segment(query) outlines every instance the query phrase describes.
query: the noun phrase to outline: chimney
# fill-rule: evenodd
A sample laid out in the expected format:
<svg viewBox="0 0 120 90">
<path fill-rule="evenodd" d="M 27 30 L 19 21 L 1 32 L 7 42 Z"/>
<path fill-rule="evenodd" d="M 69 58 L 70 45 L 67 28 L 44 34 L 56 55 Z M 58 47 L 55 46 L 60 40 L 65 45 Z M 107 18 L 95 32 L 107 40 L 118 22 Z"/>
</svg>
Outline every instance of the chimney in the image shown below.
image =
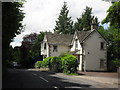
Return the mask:
<svg viewBox="0 0 120 90">
<path fill-rule="evenodd" d="M 91 25 L 91 31 L 96 30 L 97 30 L 97 21 L 96 23 L 95 19 L 93 19 Z"/>
</svg>

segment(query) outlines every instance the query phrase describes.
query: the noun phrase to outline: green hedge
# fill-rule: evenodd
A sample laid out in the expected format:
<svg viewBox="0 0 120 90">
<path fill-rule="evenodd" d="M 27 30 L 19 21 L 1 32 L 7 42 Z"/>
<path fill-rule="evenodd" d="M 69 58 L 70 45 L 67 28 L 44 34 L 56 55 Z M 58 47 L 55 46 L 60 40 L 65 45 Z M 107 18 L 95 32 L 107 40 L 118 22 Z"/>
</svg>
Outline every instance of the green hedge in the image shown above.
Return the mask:
<svg viewBox="0 0 120 90">
<path fill-rule="evenodd" d="M 35 68 L 41 68 L 42 66 L 42 61 L 37 61 L 35 64 Z"/>
<path fill-rule="evenodd" d="M 45 67 L 49 68 L 51 70 L 56 70 L 60 72 L 69 73 L 74 73 L 77 69 L 78 63 L 77 62 L 77 58 L 75 56 L 68 54 L 64 54 L 64 55 L 57 57 L 56 56 L 52 57 L 48 57 L 46 58 L 42 61 L 37 61 L 35 64 L 35 66 L 36 68 Z"/>
<path fill-rule="evenodd" d="M 62 59 L 62 68 L 64 73 L 74 73 L 77 69 L 78 63 L 77 62 L 77 58 L 75 56 L 68 54 L 64 55 L 61 59 Z"/>
<path fill-rule="evenodd" d="M 120 59 L 115 59 L 114 61 L 113 59 L 113 63 L 114 63 L 116 67 L 120 67 Z"/>
</svg>

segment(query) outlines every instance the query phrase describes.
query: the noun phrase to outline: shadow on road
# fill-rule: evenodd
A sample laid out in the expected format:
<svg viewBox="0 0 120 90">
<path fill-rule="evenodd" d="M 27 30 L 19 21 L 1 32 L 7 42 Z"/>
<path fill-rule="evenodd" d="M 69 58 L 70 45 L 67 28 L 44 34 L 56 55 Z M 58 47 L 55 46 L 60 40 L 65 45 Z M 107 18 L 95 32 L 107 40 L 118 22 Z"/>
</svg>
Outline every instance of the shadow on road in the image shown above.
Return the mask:
<svg viewBox="0 0 120 90">
<path fill-rule="evenodd" d="M 65 78 L 67 77 L 65 76 L 61 77 L 57 75 L 57 74 L 53 72 L 43 71 L 32 71 L 24 69 L 10 69 L 5 77 L 3 77 L 3 82 L 2 86 L 3 90 L 7 88 L 27 88 L 25 89 L 30 88 L 54 88 L 56 90 L 56 89 L 59 90 L 63 89 L 64 90 L 65 88 L 74 89 L 79 89 L 90 88 L 91 86 L 92 85 L 86 84 L 78 83 L 77 81 L 70 79 L 70 77 Z M 44 81 L 46 80 L 49 82 Z M 40 77 L 42 78 L 39 78 Z"/>
<path fill-rule="evenodd" d="M 68 78 L 66 79 L 66 75 L 62 77 L 60 77 L 56 75 L 57 73 L 54 72 L 50 72 L 50 71 L 41 71 L 42 73 L 36 72 L 38 75 L 40 75 L 46 79 L 51 83 L 52 86 L 57 86 L 58 88 L 89 88 L 91 85 L 88 85 L 88 84 L 81 84 L 82 82 L 81 83 L 77 83 L 76 81 L 69 82 L 71 81 L 70 78 Z M 35 71 L 30 71 L 30 72 L 35 72 Z M 70 81 L 69 81 L 70 80 Z"/>
</svg>

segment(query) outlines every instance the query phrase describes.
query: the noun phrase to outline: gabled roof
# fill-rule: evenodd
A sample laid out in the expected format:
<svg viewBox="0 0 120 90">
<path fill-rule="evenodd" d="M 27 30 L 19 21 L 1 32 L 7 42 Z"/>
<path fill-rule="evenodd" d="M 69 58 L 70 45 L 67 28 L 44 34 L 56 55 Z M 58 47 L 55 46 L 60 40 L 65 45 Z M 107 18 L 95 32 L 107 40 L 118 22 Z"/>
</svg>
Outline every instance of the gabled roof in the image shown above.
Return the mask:
<svg viewBox="0 0 120 90">
<path fill-rule="evenodd" d="M 54 33 L 55 34 L 51 33 L 46 33 L 47 42 L 50 44 L 61 44 L 70 45 L 71 41 L 72 41 L 73 35 L 62 34 L 58 34 Z"/>
<path fill-rule="evenodd" d="M 82 42 L 88 38 L 90 34 L 91 35 L 93 32 L 97 32 L 108 45 L 108 42 L 106 38 L 97 30 L 91 30 L 93 31 L 89 31 L 91 32 L 83 38 Z"/>
<path fill-rule="evenodd" d="M 103 39 L 106 43 L 108 43 L 106 39 L 105 40 L 105 36 L 104 38 L 98 30 L 91 30 L 93 31 L 90 30 L 88 31 L 76 31 L 76 34 L 80 42 L 81 43 L 89 37 L 89 34 L 90 36 L 93 32 L 97 32 Z"/>
<path fill-rule="evenodd" d="M 81 42 L 92 32 L 90 31 L 76 31 L 76 33 L 81 44 Z"/>
</svg>

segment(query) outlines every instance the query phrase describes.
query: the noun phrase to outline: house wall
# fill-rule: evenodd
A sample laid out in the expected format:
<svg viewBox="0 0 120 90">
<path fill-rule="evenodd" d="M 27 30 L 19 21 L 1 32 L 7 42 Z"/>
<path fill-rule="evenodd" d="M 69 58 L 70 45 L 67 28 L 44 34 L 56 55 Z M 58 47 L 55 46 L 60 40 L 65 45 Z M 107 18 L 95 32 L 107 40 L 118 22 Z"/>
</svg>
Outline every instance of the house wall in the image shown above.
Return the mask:
<svg viewBox="0 0 120 90">
<path fill-rule="evenodd" d="M 49 46 L 48 45 L 46 36 L 45 36 L 42 43 L 41 44 L 41 55 L 47 55 L 48 56 L 49 55 L 48 50 Z M 46 43 L 46 49 L 44 49 L 44 43 Z"/>
<path fill-rule="evenodd" d="M 99 71 L 103 71 L 107 69 L 106 65 L 107 53 L 106 42 L 104 46 L 106 48 L 103 50 L 100 49 L 100 42 L 105 42 L 103 38 L 98 34 L 99 33 L 95 31 L 95 32 L 92 33 L 85 41 L 83 46 L 84 46 L 85 55 L 84 60 L 85 61 L 84 65 L 84 69 L 87 70 Z M 100 68 L 100 59 L 104 59 L 105 61 L 105 67 L 104 68 Z"/>
<path fill-rule="evenodd" d="M 55 50 L 53 53 L 53 45 L 50 45 L 50 49 L 49 53 L 50 51 L 50 56 L 58 56 L 64 53 L 66 53 L 71 49 L 66 45 L 57 45 L 57 53 Z"/>
<path fill-rule="evenodd" d="M 71 51 L 75 51 L 75 39 L 78 39 L 77 34 L 73 40 L 73 44 L 71 48 Z M 79 40 L 77 41 L 78 45 L 78 50 L 80 50 L 80 55 L 82 52 L 82 48 L 80 44 Z"/>
<path fill-rule="evenodd" d="M 46 57 L 54 56 L 58 56 L 64 53 L 68 53 L 66 52 L 70 51 L 70 47 L 66 45 L 57 45 L 57 53 L 55 50 L 53 53 L 53 45 L 50 45 L 48 44 L 46 36 L 45 36 L 42 43 L 41 44 L 41 55 L 45 56 L 46 54 Z M 44 49 L 44 43 L 46 43 L 46 49 Z"/>
<path fill-rule="evenodd" d="M 76 54 L 80 54 L 80 58 L 78 68 L 78 70 L 82 71 L 82 54 L 81 56 L 82 52 L 82 47 L 79 41 L 80 40 L 77 41 L 78 45 L 78 49 L 76 50 L 81 50 L 79 51 L 81 52 Z M 75 34 L 73 41 L 73 44 L 71 48 L 71 51 L 76 51 L 75 48 L 75 42 L 76 44 L 75 39 L 78 39 L 77 35 Z"/>
</svg>

